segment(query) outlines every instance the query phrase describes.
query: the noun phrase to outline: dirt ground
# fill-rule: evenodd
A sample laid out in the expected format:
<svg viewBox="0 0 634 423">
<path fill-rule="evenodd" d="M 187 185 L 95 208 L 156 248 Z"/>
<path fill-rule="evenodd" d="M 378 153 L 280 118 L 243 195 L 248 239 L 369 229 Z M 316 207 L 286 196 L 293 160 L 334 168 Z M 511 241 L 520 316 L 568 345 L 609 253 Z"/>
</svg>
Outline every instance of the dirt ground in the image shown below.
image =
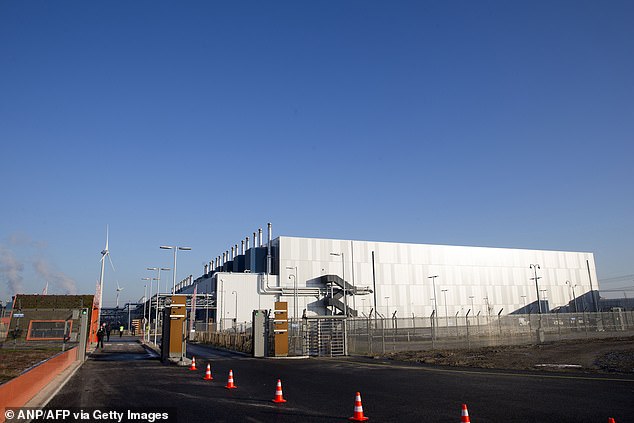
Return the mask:
<svg viewBox="0 0 634 423">
<path fill-rule="evenodd" d="M 60 348 L 30 348 L 26 349 L 22 348 L 12 349 L 11 346 L 6 346 L 0 349 L 0 384 L 5 382 L 19 375 L 24 371 L 40 362 L 61 352 Z"/>
<path fill-rule="evenodd" d="M 446 366 L 487 368 L 496 369 L 542 370 L 634 374 L 634 337 L 621 337 L 623 338 L 589 339 L 556 342 L 532 345 L 500 346 L 471 349 L 397 352 L 387 354 L 382 357 L 400 361 L 412 361 L 427 364 Z"/>
</svg>

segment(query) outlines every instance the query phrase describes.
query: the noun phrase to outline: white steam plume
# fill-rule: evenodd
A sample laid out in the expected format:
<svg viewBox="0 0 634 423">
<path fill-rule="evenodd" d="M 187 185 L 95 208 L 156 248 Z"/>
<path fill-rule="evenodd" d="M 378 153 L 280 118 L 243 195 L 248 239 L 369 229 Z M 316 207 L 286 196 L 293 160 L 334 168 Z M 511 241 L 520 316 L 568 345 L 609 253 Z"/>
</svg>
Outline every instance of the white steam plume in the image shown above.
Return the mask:
<svg viewBox="0 0 634 423">
<path fill-rule="evenodd" d="M 62 272 L 58 270 L 45 260 L 40 258 L 33 260 L 33 267 L 38 274 L 46 281 L 59 288 L 62 294 L 76 294 L 76 284 L 74 280 Z"/>
<path fill-rule="evenodd" d="M 18 261 L 12 251 L 1 245 L 0 246 L 0 278 L 6 282 L 9 290 L 9 294 L 12 295 L 23 292 L 23 287 L 22 283 L 23 279 L 22 272 L 24 268 L 23 264 Z"/>
</svg>

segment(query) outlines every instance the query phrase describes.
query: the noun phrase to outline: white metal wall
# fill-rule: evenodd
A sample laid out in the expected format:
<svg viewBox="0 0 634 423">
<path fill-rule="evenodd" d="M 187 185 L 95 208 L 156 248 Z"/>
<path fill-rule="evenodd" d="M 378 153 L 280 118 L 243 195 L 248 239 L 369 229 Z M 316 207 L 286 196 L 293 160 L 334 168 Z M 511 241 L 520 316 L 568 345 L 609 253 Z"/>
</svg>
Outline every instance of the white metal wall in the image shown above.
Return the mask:
<svg viewBox="0 0 634 423">
<path fill-rule="evenodd" d="M 352 307 L 367 314 L 373 308 L 383 315 L 390 315 L 397 310 L 397 317 L 418 316 L 429 316 L 434 309 L 435 296 L 439 316 L 463 315 L 471 308 L 473 314 L 508 314 L 533 303 L 536 310 L 537 293 L 530 264 L 539 264 L 541 269 L 537 271 L 541 300 L 547 299 L 550 309 L 568 304 L 572 299 L 571 285 L 576 285 L 575 294 L 577 298 L 590 291 L 590 277 L 594 290 L 599 290 L 593 253 L 414 244 L 285 237 L 279 237 L 280 279 L 284 285 L 290 286 L 293 282 L 291 275 L 297 273 L 298 287 L 314 286 L 318 277 L 327 274 L 341 275 L 345 270 L 345 280 L 357 286 L 367 286 L 373 289 L 372 251 L 375 255 L 376 295 L 356 296 L 347 301 Z M 307 297 L 300 300 L 299 312 L 308 307 L 308 314 L 325 314 L 316 298 Z M 437 275 L 435 294 L 432 285 L 431 275 Z M 288 299 L 291 316 L 292 299 Z M 592 305 L 586 304 L 591 311 Z"/>
</svg>

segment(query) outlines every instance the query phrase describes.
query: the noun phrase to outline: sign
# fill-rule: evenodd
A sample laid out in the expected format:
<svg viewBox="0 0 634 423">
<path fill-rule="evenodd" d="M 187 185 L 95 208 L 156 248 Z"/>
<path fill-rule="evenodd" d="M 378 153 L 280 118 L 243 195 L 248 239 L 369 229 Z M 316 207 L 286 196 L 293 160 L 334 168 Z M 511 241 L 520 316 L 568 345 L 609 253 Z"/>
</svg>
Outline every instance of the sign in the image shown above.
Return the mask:
<svg viewBox="0 0 634 423">
<path fill-rule="evenodd" d="M 24 313 L 15 313 L 14 312 L 13 317 L 19 318 L 24 317 Z"/>
</svg>

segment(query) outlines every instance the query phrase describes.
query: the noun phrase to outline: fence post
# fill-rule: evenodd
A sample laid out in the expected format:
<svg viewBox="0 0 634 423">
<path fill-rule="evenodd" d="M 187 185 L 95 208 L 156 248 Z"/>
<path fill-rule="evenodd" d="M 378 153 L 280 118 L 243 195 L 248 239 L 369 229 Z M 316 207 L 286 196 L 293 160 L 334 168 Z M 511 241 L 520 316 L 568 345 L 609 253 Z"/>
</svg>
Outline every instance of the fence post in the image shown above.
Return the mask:
<svg viewBox="0 0 634 423">
<path fill-rule="evenodd" d="M 470 349 L 470 345 L 469 328 L 469 322 L 468 317 L 471 310 L 470 308 L 465 315 L 466 327 L 466 335 L 467 339 L 468 349 Z"/>
<path fill-rule="evenodd" d="M 384 355 L 386 351 L 385 346 L 385 325 L 384 318 L 381 318 L 382 334 L 382 351 Z"/>
</svg>

